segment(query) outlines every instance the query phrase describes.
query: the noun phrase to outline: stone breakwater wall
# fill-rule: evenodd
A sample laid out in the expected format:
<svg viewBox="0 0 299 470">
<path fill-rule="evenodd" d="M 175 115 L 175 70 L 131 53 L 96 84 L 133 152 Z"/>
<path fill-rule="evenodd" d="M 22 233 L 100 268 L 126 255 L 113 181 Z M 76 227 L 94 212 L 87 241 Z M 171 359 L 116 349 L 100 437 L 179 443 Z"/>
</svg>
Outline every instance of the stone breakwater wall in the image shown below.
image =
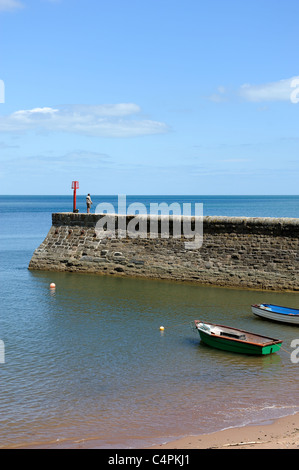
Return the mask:
<svg viewBox="0 0 299 470">
<path fill-rule="evenodd" d="M 134 216 L 109 215 L 115 223 L 116 230 L 114 236 L 100 235 L 96 229 L 97 222 L 105 215 L 97 214 L 53 213 L 52 218 L 52 226 L 46 238 L 35 251 L 29 265 L 29 269 L 36 270 L 61 271 L 128 276 L 194 282 L 198 284 L 271 290 L 282 290 L 299 291 L 299 219 L 283 218 L 255 218 L 206 216 L 202 218 L 203 224 L 203 242 L 199 249 L 186 249 L 186 239 L 183 235 L 178 238 L 172 236 L 172 226 L 170 222 L 170 236 L 163 238 L 159 232 L 154 239 L 144 233 L 142 237 L 118 236 L 118 225 L 121 219 L 127 226 Z M 146 216 L 148 231 L 151 216 Z M 158 231 L 161 231 L 160 219 Z"/>
</svg>

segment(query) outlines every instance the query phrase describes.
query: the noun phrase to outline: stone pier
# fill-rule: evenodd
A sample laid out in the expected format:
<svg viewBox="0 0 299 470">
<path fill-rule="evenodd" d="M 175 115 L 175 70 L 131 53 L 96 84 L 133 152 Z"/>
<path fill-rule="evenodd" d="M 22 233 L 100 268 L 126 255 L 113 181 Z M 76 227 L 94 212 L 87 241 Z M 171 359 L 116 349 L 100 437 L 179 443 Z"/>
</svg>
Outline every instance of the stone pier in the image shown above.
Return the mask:
<svg viewBox="0 0 299 470">
<path fill-rule="evenodd" d="M 202 218 L 203 228 L 203 242 L 199 248 L 187 249 L 185 236 L 175 237 L 172 230 L 173 221 L 170 215 L 170 229 L 167 237 L 161 232 L 162 222 L 160 217 L 156 237 L 151 237 L 149 230 L 152 215 L 147 216 L 146 229 L 147 233 L 143 233 L 138 237 L 132 237 L 121 231 L 119 227 L 126 228 L 134 216 L 106 215 L 115 225 L 115 234 L 98 233 L 97 224 L 104 214 L 54 213 L 52 217 L 52 226 L 44 241 L 35 251 L 29 265 L 30 270 L 62 271 L 139 277 L 193 282 L 198 284 L 271 290 L 299 291 L 299 219 L 283 218 L 266 218 L 220 217 L 206 216 Z"/>
</svg>

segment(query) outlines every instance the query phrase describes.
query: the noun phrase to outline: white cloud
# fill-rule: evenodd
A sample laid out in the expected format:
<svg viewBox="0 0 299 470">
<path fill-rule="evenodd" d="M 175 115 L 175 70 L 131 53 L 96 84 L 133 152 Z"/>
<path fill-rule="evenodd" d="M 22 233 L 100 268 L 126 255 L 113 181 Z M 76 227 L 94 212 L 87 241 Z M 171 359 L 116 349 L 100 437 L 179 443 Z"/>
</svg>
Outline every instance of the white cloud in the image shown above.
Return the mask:
<svg viewBox="0 0 299 470">
<path fill-rule="evenodd" d="M 0 12 L 3 11 L 10 11 L 18 9 L 23 7 L 23 4 L 17 0 L 0 0 Z"/>
<path fill-rule="evenodd" d="M 51 107 L 35 108 L 26 110 L 19 110 L 7 116 L 0 117 L 0 132 L 20 132 L 30 130 L 52 132 L 63 132 L 74 133 L 91 136 L 114 137 L 130 137 L 164 133 L 168 131 L 167 125 L 161 122 L 145 119 L 138 119 L 134 115 L 140 113 L 140 107 L 133 103 L 121 103 L 119 104 L 87 105 L 68 105 L 53 108 Z"/>
<path fill-rule="evenodd" d="M 58 111 L 58 109 L 54 109 L 49 107 L 45 107 L 43 108 L 34 108 L 30 110 L 21 110 L 17 111 L 12 115 L 19 116 L 29 116 L 35 114 L 50 114 L 54 113 Z"/>
<path fill-rule="evenodd" d="M 239 91 L 240 95 L 248 101 L 256 102 L 273 101 L 291 101 L 291 94 L 294 89 L 293 81 L 299 78 L 297 75 L 288 79 L 284 79 L 274 82 L 267 83 L 258 85 L 254 85 L 246 84 L 242 85 Z"/>
<path fill-rule="evenodd" d="M 65 105 L 61 108 L 66 112 L 83 113 L 87 114 L 91 114 L 99 116 L 124 116 L 139 113 L 141 110 L 139 106 L 133 103 L 120 103 L 118 104 L 113 104 L 91 105 L 78 104 L 74 105 Z"/>
<path fill-rule="evenodd" d="M 209 100 L 217 103 L 227 101 L 228 99 L 226 95 L 226 90 L 224 86 L 219 86 L 216 93 L 214 93 L 208 97 Z"/>
<path fill-rule="evenodd" d="M 299 80 L 299 76 L 295 76 L 290 78 L 277 81 L 265 83 L 257 85 L 247 84 L 249 83 L 244 84 L 234 91 L 229 94 L 227 90 L 222 86 L 218 87 L 218 91 L 209 96 L 209 100 L 218 103 L 228 101 L 238 97 L 250 102 L 282 102 L 280 101 L 298 102 L 299 88 L 298 90 Z"/>
</svg>

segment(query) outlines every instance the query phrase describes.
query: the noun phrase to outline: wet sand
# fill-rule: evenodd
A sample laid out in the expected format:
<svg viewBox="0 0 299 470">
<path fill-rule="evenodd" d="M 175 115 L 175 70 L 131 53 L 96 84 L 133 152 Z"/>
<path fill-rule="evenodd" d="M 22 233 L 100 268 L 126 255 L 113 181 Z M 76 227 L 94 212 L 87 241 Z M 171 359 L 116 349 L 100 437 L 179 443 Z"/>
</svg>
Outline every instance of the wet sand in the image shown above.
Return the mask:
<svg viewBox="0 0 299 470">
<path fill-rule="evenodd" d="M 270 424 L 260 425 L 250 425 L 242 427 L 231 428 L 224 430 L 211 433 L 193 436 L 189 436 L 158 445 L 147 447 L 148 450 L 157 449 L 299 449 L 299 413 L 284 417 L 275 421 Z M 97 437 L 75 441 L 55 442 L 40 444 L 10 446 L 10 448 L 35 449 L 101 449 L 103 444 Z M 139 446 L 134 449 L 143 449 Z"/>
<path fill-rule="evenodd" d="M 270 424 L 262 425 L 252 425 L 241 427 L 228 429 L 208 434 L 187 437 L 152 447 L 155 449 L 299 449 L 299 412 L 297 414 L 281 418 Z"/>
</svg>

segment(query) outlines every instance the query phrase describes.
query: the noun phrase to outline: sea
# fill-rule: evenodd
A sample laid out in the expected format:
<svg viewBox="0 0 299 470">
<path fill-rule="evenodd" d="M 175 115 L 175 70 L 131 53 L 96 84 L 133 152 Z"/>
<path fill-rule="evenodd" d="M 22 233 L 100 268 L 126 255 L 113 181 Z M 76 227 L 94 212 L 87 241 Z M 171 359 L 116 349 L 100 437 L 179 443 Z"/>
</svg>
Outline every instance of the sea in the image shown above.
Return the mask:
<svg viewBox="0 0 299 470">
<path fill-rule="evenodd" d="M 299 308 L 299 294 L 209 287 L 188 283 L 85 274 L 29 271 L 28 266 L 33 252 L 45 238 L 51 226 L 51 213 L 73 211 L 72 195 L 66 196 L 0 196 L 0 280 L 0 448 L 49 448 L 140 449 L 167 442 L 184 436 L 208 433 L 227 428 L 252 424 L 263 424 L 299 411 L 298 363 L 293 360 L 291 342 L 299 337 L 299 327 L 275 323 L 257 318 L 251 313 L 251 304 L 265 302 Z M 138 196 L 127 196 L 127 204 L 140 203 L 149 208 L 151 203 L 180 203 L 203 204 L 203 215 L 299 218 L 299 196 Z M 283 340 L 283 348 L 273 355 L 252 357 L 216 350 L 202 344 L 198 335 L 191 327 L 195 319 L 229 325 Z M 107 202 L 116 207 L 119 196 L 92 195 L 92 213 L 97 204 Z M 85 196 L 78 195 L 76 204 L 80 212 L 85 212 Z M 53 281 L 56 285 L 55 289 L 48 288 Z"/>
</svg>

